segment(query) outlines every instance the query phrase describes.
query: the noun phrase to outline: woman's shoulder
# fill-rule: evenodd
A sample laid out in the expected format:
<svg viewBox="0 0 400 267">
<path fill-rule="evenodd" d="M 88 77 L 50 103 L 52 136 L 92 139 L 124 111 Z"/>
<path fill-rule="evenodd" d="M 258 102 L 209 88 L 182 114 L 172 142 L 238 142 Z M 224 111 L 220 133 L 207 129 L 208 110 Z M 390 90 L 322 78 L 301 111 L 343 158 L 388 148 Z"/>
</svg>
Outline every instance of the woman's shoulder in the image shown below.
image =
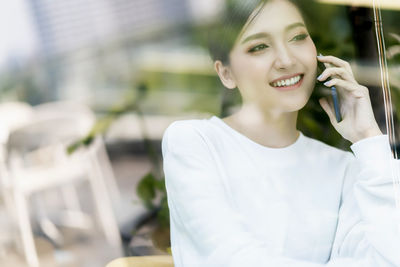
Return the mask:
<svg viewBox="0 0 400 267">
<path fill-rule="evenodd" d="M 350 151 L 346 151 L 342 149 L 328 144 L 320 140 L 316 139 L 306 136 L 304 136 L 306 140 L 308 149 L 311 151 L 311 150 L 315 152 L 314 154 L 317 155 L 322 158 L 328 157 L 332 159 L 340 160 L 350 160 L 354 158 L 354 156 Z"/>
<path fill-rule="evenodd" d="M 167 128 L 164 133 L 162 141 L 163 145 L 163 150 L 166 146 L 175 148 L 178 147 L 189 149 L 193 149 L 197 146 L 201 146 L 202 144 L 206 143 L 205 138 L 206 140 L 208 134 L 211 130 L 212 126 L 209 119 L 187 119 L 185 120 L 178 120 L 171 123 Z"/>
<path fill-rule="evenodd" d="M 182 138 L 186 136 L 201 135 L 207 131 L 210 127 L 210 119 L 185 119 L 183 120 L 177 120 L 171 123 L 167 128 L 164 134 L 164 139 L 166 135 Z"/>
</svg>

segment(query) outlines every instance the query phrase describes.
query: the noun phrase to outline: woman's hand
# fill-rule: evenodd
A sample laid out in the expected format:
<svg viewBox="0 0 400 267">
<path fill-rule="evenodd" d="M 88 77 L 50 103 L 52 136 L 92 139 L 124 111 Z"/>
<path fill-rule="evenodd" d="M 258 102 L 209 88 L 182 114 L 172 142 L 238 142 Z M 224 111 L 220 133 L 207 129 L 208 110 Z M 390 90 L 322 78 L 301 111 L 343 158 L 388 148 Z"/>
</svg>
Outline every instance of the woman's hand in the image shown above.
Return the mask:
<svg viewBox="0 0 400 267">
<path fill-rule="evenodd" d="M 332 99 L 321 98 L 319 101 L 322 107 L 329 117 L 334 128 L 346 139 L 354 143 L 368 137 L 376 136 L 382 134 L 375 119 L 370 100 L 368 88 L 357 83 L 355 79 L 350 66 L 349 63 L 334 56 L 318 56 L 318 60 L 324 63 L 327 68 L 322 73 L 318 78 L 320 82 L 327 80 L 330 76 L 331 80 L 324 84 L 328 87 L 336 86 L 338 92 L 340 103 L 340 110 L 342 117 L 342 121 L 338 123 L 336 120 L 333 103 Z"/>
</svg>

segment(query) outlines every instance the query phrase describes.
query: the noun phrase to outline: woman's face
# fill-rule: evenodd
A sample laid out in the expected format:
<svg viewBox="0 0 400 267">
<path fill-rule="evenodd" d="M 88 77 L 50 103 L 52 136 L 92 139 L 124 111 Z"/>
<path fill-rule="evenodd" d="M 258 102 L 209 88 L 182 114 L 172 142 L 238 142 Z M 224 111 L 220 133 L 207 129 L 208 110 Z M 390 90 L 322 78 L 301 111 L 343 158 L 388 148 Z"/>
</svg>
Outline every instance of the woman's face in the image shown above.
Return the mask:
<svg viewBox="0 0 400 267">
<path fill-rule="evenodd" d="M 315 84 L 317 65 L 317 54 L 315 45 L 310 37 L 297 7 L 285 0 L 272 0 L 267 3 L 256 17 L 245 29 L 236 42 L 230 54 L 230 67 L 232 78 L 242 94 L 243 102 L 257 105 L 264 110 L 277 113 L 298 111 L 307 103 Z"/>
</svg>

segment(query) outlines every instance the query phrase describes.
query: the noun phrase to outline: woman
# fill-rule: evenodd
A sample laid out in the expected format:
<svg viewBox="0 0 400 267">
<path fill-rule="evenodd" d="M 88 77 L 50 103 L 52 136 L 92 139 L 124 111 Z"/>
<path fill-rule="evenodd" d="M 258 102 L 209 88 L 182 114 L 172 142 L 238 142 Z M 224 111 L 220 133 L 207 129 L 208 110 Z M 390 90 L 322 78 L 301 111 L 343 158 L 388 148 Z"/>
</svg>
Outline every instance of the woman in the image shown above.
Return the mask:
<svg viewBox="0 0 400 267">
<path fill-rule="evenodd" d="M 214 117 L 204 120 L 175 121 L 167 130 L 163 139 L 163 155 L 171 223 L 171 242 L 175 266 L 400 266 L 398 252 L 400 239 L 394 218 L 395 210 L 389 160 L 390 150 L 387 136 L 381 133 L 373 115 L 367 88 L 355 82 L 349 63 L 332 56 L 317 57 L 317 51 L 298 8 L 289 0 L 271 0 L 258 2 L 251 8 L 239 33 L 235 34 L 230 30 L 225 31 L 220 44 L 212 49 L 215 69 L 225 87 L 239 89 L 243 102 L 241 109 L 232 115 L 222 119 Z M 317 79 L 323 81 L 332 78 L 327 86 L 337 86 L 341 99 L 342 122 L 337 122 L 332 104 L 321 98 L 320 103 L 336 130 L 346 139 L 352 142 L 352 153 L 342 151 L 305 136 L 296 129 L 297 114 L 309 99 L 316 80 L 317 60 L 330 65 Z M 227 40 L 234 36 L 232 46 Z M 241 8 L 248 8 L 251 4 L 246 4 Z"/>
</svg>

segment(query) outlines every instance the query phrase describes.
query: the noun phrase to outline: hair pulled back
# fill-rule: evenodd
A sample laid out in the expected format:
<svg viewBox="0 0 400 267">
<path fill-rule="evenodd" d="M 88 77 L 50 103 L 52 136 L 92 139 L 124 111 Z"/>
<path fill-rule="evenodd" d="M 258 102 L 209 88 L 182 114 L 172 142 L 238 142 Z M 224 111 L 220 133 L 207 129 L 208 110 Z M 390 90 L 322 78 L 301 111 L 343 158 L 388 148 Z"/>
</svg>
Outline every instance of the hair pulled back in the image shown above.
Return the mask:
<svg viewBox="0 0 400 267">
<path fill-rule="evenodd" d="M 273 0 L 226 0 L 226 6 L 225 10 L 216 23 L 212 25 L 208 35 L 208 46 L 211 57 L 213 61 L 219 60 L 224 64 L 229 64 L 229 54 L 233 47 L 239 35 L 245 26 L 246 25 L 251 24 L 258 14 L 264 8 L 265 4 Z M 304 18 L 303 13 L 297 0 L 286 0 L 293 3 L 297 7 Z"/>
</svg>

